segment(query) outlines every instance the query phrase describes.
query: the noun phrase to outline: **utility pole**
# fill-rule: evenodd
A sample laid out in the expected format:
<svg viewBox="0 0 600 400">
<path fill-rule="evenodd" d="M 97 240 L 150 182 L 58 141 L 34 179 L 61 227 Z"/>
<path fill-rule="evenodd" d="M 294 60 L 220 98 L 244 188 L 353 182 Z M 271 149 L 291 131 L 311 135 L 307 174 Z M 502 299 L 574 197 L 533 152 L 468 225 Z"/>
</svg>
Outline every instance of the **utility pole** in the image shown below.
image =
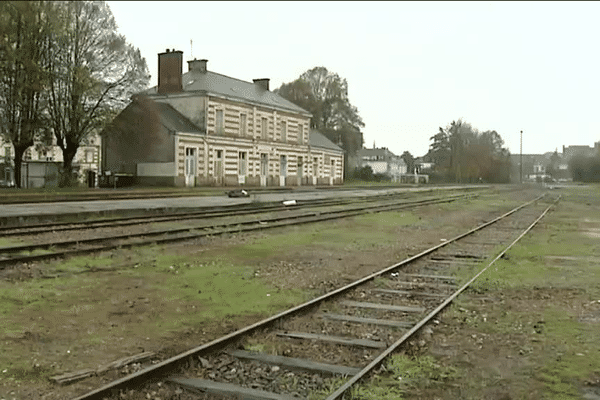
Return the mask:
<svg viewBox="0 0 600 400">
<path fill-rule="evenodd" d="M 520 134 L 520 182 L 522 185 L 523 181 L 523 161 L 522 142 L 523 132 L 521 129 Z"/>
</svg>

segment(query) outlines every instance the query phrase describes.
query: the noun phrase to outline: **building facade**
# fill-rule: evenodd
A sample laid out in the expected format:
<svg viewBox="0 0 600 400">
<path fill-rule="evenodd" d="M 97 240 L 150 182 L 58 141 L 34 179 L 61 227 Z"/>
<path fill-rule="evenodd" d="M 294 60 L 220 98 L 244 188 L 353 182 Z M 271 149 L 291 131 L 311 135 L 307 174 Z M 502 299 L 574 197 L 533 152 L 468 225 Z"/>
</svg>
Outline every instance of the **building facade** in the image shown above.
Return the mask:
<svg viewBox="0 0 600 400">
<path fill-rule="evenodd" d="M 27 149 L 23 155 L 21 174 L 21 188 L 54 187 L 58 186 L 58 174 L 63 161 L 62 151 L 56 143 L 54 135 L 51 143 L 47 144 L 39 142 Z M 93 135 L 85 142 L 80 145 L 72 162 L 73 172 L 81 184 L 96 186 L 95 177 L 91 183 L 89 178 L 98 174 L 100 166 L 100 139 L 98 135 Z M 3 142 L 0 136 L 0 181 L 11 186 L 15 185 L 14 162 L 14 149 L 11 143 Z"/>
<path fill-rule="evenodd" d="M 383 174 L 389 176 L 392 182 L 401 182 L 403 176 L 407 174 L 407 165 L 401 157 L 396 155 L 384 146 L 383 148 L 374 148 L 370 149 L 366 148 L 359 150 L 358 154 L 361 168 L 365 166 L 370 166 L 374 174 Z"/>
<path fill-rule="evenodd" d="M 102 133 L 102 169 L 113 174 L 127 174 L 134 177 L 137 183 L 149 185 L 200 186 L 280 186 L 326 184 L 341 184 L 343 180 L 343 150 L 318 133 L 310 130 L 310 113 L 269 90 L 269 79 L 256 79 L 251 83 L 208 71 L 207 60 L 188 61 L 188 73 L 182 74 L 182 51 L 167 51 L 159 55 L 158 85 L 135 97 L 133 101 Z"/>
<path fill-rule="evenodd" d="M 572 180 L 571 172 L 569 169 L 569 164 L 574 157 L 591 157 L 600 156 L 600 142 L 595 142 L 594 146 L 580 145 L 562 146 L 562 153 L 558 152 L 549 152 L 542 154 L 510 154 L 511 166 L 510 181 L 516 183 L 521 181 L 526 182 L 534 182 L 554 180 L 561 181 L 568 181 Z"/>
</svg>

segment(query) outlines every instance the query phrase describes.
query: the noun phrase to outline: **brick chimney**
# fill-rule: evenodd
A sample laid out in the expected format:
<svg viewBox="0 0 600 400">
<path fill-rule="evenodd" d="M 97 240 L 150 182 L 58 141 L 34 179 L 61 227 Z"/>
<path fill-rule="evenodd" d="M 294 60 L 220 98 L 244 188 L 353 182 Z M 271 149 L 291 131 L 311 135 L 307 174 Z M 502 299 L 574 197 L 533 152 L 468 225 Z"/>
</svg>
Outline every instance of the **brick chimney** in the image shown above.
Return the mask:
<svg viewBox="0 0 600 400">
<path fill-rule="evenodd" d="M 254 83 L 259 85 L 260 86 L 264 89 L 268 91 L 269 89 L 269 83 L 270 79 L 268 78 L 264 78 L 260 79 L 253 79 L 253 81 Z"/>
<path fill-rule="evenodd" d="M 183 90 L 182 83 L 182 65 L 183 53 L 182 51 L 178 51 L 166 49 L 166 53 L 158 53 L 158 94 L 180 92 Z"/>
<path fill-rule="evenodd" d="M 195 59 L 194 60 L 188 61 L 188 71 L 192 71 L 207 72 L 207 61 L 209 60 L 203 59 L 199 60 Z"/>
</svg>

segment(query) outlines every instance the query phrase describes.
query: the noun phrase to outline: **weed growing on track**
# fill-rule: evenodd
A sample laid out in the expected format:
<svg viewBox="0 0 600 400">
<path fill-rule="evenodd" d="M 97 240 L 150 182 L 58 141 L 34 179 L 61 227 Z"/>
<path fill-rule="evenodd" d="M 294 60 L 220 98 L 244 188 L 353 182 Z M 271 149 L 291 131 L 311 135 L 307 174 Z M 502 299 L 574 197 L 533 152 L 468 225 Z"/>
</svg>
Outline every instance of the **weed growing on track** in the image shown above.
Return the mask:
<svg viewBox="0 0 600 400">
<path fill-rule="evenodd" d="M 351 390 L 350 398 L 354 400 L 400 400 L 412 398 L 407 395 L 409 390 L 417 386 L 428 387 L 439 385 L 449 380 L 456 379 L 457 373 L 455 368 L 441 366 L 432 356 L 422 356 L 410 357 L 406 355 L 393 355 L 386 364 L 383 372 L 377 375 L 366 385 L 356 387 Z M 323 390 L 313 398 L 320 399 L 325 398 L 343 384 L 346 379 L 333 378 L 325 385 Z"/>
<path fill-rule="evenodd" d="M 345 383 L 347 380 L 347 378 L 337 377 L 331 377 L 333 378 L 328 378 L 324 380 L 321 390 L 311 394 L 309 397 L 309 400 L 317 400 L 324 399 L 331 394 L 335 392 L 335 390 Z"/>
</svg>

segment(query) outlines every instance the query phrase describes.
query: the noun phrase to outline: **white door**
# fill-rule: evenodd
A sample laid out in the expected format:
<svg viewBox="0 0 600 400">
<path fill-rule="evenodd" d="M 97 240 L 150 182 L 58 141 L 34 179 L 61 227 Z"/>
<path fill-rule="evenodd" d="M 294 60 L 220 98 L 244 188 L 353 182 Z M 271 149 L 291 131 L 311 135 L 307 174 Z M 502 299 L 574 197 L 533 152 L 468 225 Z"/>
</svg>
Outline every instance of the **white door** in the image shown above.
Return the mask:
<svg viewBox="0 0 600 400">
<path fill-rule="evenodd" d="M 287 173 L 287 159 L 285 155 L 280 156 L 280 186 L 285 186 L 285 181 Z"/>
<path fill-rule="evenodd" d="M 303 171 L 303 158 L 300 156 L 298 156 L 297 167 L 298 185 L 300 186 L 302 185 Z"/>
<path fill-rule="evenodd" d="M 195 186 L 195 178 L 197 167 L 196 152 L 196 148 L 186 148 L 185 163 L 185 186 Z"/>
<path fill-rule="evenodd" d="M 238 159 L 238 182 L 240 185 L 244 185 L 246 181 L 247 169 L 247 152 L 239 152 Z"/>
<path fill-rule="evenodd" d="M 223 178 L 224 172 L 223 167 L 223 150 L 216 150 L 215 152 L 214 167 L 214 173 L 215 183 L 219 185 L 223 185 Z"/>
<path fill-rule="evenodd" d="M 260 156 L 260 185 L 263 186 L 267 186 L 268 164 L 268 155 L 265 153 L 261 153 Z"/>
<path fill-rule="evenodd" d="M 331 160 L 331 166 L 330 181 L 330 185 L 332 185 L 334 184 L 335 176 L 335 160 Z"/>
</svg>

